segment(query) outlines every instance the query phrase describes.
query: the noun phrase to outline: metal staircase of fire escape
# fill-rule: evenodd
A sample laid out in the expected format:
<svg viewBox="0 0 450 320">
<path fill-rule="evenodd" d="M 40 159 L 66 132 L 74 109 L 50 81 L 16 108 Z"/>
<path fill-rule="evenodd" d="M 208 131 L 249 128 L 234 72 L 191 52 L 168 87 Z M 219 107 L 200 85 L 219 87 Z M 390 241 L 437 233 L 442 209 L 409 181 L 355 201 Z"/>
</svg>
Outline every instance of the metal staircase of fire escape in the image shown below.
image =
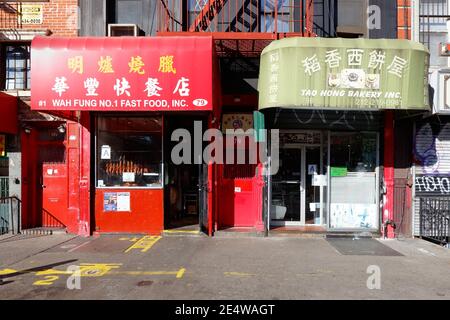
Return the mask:
<svg viewBox="0 0 450 320">
<path fill-rule="evenodd" d="M 226 30 L 227 33 L 231 31 L 236 32 L 255 32 L 258 26 L 258 0 L 246 0 L 243 5 L 237 13 Z"/>
<path fill-rule="evenodd" d="M 238 11 L 233 19 L 229 24 L 225 31 L 228 32 L 255 32 L 258 24 L 258 0 L 245 0 L 245 1 Z M 196 4 L 203 8 L 190 27 L 189 31 L 194 32 L 211 30 L 210 26 L 220 13 L 224 6 L 227 4 L 228 0 L 211 0 L 204 4 L 199 2 Z"/>
<path fill-rule="evenodd" d="M 190 32 L 207 31 L 210 27 L 211 22 L 213 21 L 217 14 L 219 14 L 222 9 L 229 0 L 210 0 L 206 3 L 200 1 L 202 0 L 196 0 L 196 6 L 202 7 L 202 9 L 192 24 L 189 29 Z"/>
<path fill-rule="evenodd" d="M 225 30 L 219 30 L 220 31 L 231 32 L 264 32 L 264 26 L 260 26 L 261 30 L 257 30 L 260 20 L 258 15 L 261 10 L 260 5 L 262 4 L 257 0 L 244 0 L 242 7 L 241 5 Z M 227 0 L 197 0 L 195 5 L 199 13 L 189 28 L 189 32 L 210 31 L 219 31 L 211 29 L 211 25 L 221 12 L 222 10 L 229 1 Z M 314 36 L 313 29 L 314 17 L 313 0 L 304 0 L 304 11 L 303 15 L 304 23 L 303 30 L 300 32 L 305 36 Z M 280 1 L 280 2 L 275 1 L 274 7 L 278 7 L 284 4 Z"/>
</svg>

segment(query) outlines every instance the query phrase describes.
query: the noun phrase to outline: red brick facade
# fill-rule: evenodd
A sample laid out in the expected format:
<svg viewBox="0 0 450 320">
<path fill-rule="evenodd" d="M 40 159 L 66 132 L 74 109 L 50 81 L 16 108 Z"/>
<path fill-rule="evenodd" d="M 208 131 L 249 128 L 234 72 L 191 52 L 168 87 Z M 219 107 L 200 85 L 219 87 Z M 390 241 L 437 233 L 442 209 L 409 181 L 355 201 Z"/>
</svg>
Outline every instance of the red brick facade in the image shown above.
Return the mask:
<svg viewBox="0 0 450 320">
<path fill-rule="evenodd" d="M 398 38 L 401 39 L 411 39 L 412 12 L 411 7 L 411 1 L 409 0 L 397 0 L 398 10 L 397 14 L 398 28 L 397 27 L 398 33 Z"/>
<path fill-rule="evenodd" d="M 35 3 L 31 2 L 25 3 L 18 3 L 10 2 L 0 7 L 0 17 L 1 21 L 0 29 L 15 29 L 19 31 L 49 31 L 48 33 L 52 35 L 63 36 L 78 36 L 78 0 L 51 0 L 48 2 L 39 2 Z M 20 16 L 21 9 L 27 6 L 36 6 L 36 8 L 42 9 L 42 23 L 27 24 Z"/>
</svg>

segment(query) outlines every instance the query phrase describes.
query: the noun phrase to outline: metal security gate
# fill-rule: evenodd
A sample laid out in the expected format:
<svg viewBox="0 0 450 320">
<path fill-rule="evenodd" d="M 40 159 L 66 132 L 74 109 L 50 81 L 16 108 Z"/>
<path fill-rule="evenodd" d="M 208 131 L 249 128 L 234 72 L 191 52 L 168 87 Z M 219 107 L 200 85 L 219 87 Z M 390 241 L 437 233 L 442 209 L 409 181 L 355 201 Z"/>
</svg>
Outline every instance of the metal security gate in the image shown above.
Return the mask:
<svg viewBox="0 0 450 320">
<path fill-rule="evenodd" d="M 450 199 L 446 198 L 420 198 L 420 233 L 422 237 L 442 245 L 449 245 L 450 235 Z"/>
<path fill-rule="evenodd" d="M 416 236 L 428 237 L 428 233 L 423 234 L 422 223 L 425 221 L 432 222 L 430 221 L 440 222 L 430 218 L 429 211 L 436 213 L 436 205 L 442 206 L 445 200 L 450 202 L 450 118 L 442 116 L 441 117 L 428 119 L 416 125 L 414 144 L 414 157 L 416 162 L 414 169 L 414 198 L 413 235 Z M 427 211 L 424 215 L 422 211 L 423 208 Z M 437 199 L 439 199 L 439 203 L 436 203 Z"/>
</svg>

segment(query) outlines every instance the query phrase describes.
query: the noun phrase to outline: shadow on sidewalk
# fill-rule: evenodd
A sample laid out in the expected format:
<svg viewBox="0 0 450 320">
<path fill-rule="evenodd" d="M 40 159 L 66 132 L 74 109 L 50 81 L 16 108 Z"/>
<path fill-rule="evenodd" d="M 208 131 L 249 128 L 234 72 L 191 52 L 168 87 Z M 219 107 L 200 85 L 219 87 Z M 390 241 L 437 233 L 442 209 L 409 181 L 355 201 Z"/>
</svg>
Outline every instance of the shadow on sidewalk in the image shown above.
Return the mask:
<svg viewBox="0 0 450 320">
<path fill-rule="evenodd" d="M 42 271 L 53 268 L 54 267 L 63 265 L 78 261 L 78 259 L 69 259 L 71 260 L 67 260 L 55 263 L 42 266 L 28 269 L 19 271 L 13 273 L 9 273 L 4 275 L 0 275 L 0 285 L 4 285 L 12 282 L 14 281 L 4 281 L 4 279 L 11 278 L 20 275 L 36 272 Z"/>
</svg>

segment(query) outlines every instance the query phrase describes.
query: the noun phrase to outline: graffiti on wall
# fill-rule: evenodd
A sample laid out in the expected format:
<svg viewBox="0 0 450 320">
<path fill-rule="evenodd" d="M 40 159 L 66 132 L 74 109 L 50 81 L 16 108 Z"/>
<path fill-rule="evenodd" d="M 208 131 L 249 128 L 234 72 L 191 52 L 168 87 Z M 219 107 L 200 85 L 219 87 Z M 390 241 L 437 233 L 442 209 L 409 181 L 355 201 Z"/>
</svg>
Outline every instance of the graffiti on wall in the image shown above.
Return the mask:
<svg viewBox="0 0 450 320">
<path fill-rule="evenodd" d="M 377 228 L 377 206 L 374 204 L 341 203 L 332 203 L 330 209 L 330 227 L 333 228 Z"/>
<path fill-rule="evenodd" d="M 418 170 L 416 174 L 431 175 L 429 176 L 440 175 L 450 175 L 450 123 L 445 124 L 444 126 L 439 125 L 434 127 L 429 123 L 427 123 L 418 128 L 415 138 L 414 149 L 414 153 Z"/>
<path fill-rule="evenodd" d="M 415 138 L 414 145 L 414 153 L 416 164 L 415 191 L 416 196 L 443 196 L 450 195 L 450 123 L 443 125 L 440 123 L 432 123 L 428 122 L 418 127 Z"/>
<path fill-rule="evenodd" d="M 425 195 L 450 195 L 450 176 L 439 176 L 417 175 L 415 181 L 416 196 L 421 194 Z"/>
</svg>

